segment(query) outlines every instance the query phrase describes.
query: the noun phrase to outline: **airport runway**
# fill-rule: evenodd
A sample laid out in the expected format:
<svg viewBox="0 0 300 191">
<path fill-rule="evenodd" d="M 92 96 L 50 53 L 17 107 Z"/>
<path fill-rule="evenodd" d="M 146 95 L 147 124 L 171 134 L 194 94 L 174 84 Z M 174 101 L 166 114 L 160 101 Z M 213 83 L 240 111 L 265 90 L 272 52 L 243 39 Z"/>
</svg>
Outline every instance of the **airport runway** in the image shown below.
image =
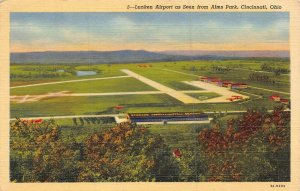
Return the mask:
<svg viewBox="0 0 300 191">
<path fill-rule="evenodd" d="M 197 99 L 185 94 L 181 92 L 168 87 L 152 80 L 138 74 L 127 69 L 122 69 L 121 71 L 132 77 L 133 77 L 142 82 L 164 93 L 186 104 L 200 103 L 201 101 Z"/>
<path fill-rule="evenodd" d="M 164 92 L 158 91 L 149 91 L 129 92 L 119 92 L 99 93 L 71 93 L 67 91 L 62 91 L 60 92 L 50 92 L 45 94 L 37 95 L 26 95 L 10 96 L 10 101 L 18 103 L 22 103 L 39 101 L 44 99 L 62 97 L 77 97 L 96 96 L 108 96 L 121 95 L 119 96 L 126 95 L 141 95 L 160 94 L 165 94 Z M 187 90 L 185 91 L 180 91 L 178 92 L 187 93 L 199 93 L 208 92 L 205 90 Z"/>
<path fill-rule="evenodd" d="M 103 80 L 109 79 L 124 78 L 128 78 L 131 76 L 113 76 L 115 77 L 111 77 L 97 78 L 90 78 L 75 80 L 59 81 L 54 82 L 50 82 L 34 84 L 25 85 L 19 86 L 15 86 L 9 88 L 11 89 L 21 88 L 28 87 L 37 86 L 48 85 L 55 84 L 68 83 L 79 82 L 86 81 Z"/>
</svg>

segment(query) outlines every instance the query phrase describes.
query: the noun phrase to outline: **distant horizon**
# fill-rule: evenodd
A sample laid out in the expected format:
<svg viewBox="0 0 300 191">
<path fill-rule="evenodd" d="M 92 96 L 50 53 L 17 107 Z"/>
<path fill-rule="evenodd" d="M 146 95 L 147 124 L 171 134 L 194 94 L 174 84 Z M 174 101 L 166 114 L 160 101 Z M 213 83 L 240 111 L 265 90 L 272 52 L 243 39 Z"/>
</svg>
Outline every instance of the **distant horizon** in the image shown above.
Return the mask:
<svg viewBox="0 0 300 191">
<path fill-rule="evenodd" d="M 129 12 L 107 13 L 55 13 L 11 13 L 11 31 L 10 35 L 11 43 L 11 52 L 31 52 L 58 51 L 106 51 L 129 50 L 145 50 L 153 52 L 166 51 L 195 50 L 218 51 L 280 51 L 289 50 L 289 12 L 217 12 L 213 13 L 207 12 L 168 12 L 134 13 Z"/>
<path fill-rule="evenodd" d="M 143 49 L 119 49 L 115 50 L 46 50 L 38 51 L 20 52 L 9 52 L 12 53 L 33 53 L 38 52 L 36 53 L 51 52 L 109 52 L 128 51 L 143 51 L 157 53 L 176 52 L 290 52 L 290 50 L 170 50 L 154 51 Z"/>
</svg>

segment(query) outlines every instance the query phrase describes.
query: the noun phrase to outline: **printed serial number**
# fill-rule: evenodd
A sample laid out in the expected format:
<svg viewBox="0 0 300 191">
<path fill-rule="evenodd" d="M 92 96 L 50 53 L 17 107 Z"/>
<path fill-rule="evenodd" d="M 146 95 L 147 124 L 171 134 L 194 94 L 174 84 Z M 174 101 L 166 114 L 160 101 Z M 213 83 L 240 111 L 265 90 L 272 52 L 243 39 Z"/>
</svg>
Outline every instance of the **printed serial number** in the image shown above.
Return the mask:
<svg viewBox="0 0 300 191">
<path fill-rule="evenodd" d="M 279 184 L 271 184 L 270 187 L 274 188 L 278 187 L 277 188 L 279 187 L 281 188 L 285 187 L 285 185 Z"/>
</svg>

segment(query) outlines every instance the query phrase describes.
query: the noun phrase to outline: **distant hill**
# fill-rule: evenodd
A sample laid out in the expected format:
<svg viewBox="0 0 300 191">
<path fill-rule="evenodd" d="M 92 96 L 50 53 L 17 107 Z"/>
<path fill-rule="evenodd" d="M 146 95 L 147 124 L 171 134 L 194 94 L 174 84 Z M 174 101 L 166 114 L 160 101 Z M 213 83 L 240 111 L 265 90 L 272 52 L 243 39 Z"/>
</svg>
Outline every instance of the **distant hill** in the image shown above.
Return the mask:
<svg viewBox="0 0 300 191">
<path fill-rule="evenodd" d="M 58 52 L 54 51 L 40 52 L 18 53 L 11 53 L 11 63 L 38 63 L 42 64 L 59 63 L 63 64 L 68 63 L 78 63 L 82 64 L 87 63 L 117 63 L 140 62 L 161 61 L 184 60 L 189 58 L 189 56 L 184 56 L 168 55 L 160 53 L 150 52 L 142 50 L 135 51 L 133 50 L 123 50 L 121 51 L 68 51 Z"/>
<path fill-rule="evenodd" d="M 36 64 L 91 64 L 101 63 L 105 64 L 112 63 L 148 62 L 167 61 L 195 60 L 201 59 L 206 60 L 213 60 L 226 59 L 238 57 L 288 57 L 288 53 L 266 53 L 250 52 L 252 51 L 237 52 L 203 51 L 173 51 L 155 52 L 151 52 L 143 50 L 121 50 L 119 51 L 53 51 L 39 52 L 17 53 L 11 53 L 11 63 L 16 64 L 25 64 L 29 63 Z"/>
<path fill-rule="evenodd" d="M 236 57 L 234 58 L 241 57 L 254 57 L 259 58 L 263 57 L 268 58 L 272 57 L 279 58 L 288 58 L 291 56 L 290 55 L 289 51 L 213 51 L 193 50 L 187 50 L 175 51 L 169 50 L 171 51 L 165 51 L 159 52 L 163 54 L 174 55 L 194 56 L 201 56 L 206 55 L 224 57 Z"/>
</svg>

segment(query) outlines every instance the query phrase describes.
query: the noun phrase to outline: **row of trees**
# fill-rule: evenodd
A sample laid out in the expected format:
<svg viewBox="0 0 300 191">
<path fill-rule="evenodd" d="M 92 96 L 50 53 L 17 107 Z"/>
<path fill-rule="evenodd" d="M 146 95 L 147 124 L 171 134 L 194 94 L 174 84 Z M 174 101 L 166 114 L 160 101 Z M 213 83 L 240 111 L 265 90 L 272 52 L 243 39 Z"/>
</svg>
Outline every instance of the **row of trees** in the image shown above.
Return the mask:
<svg viewBox="0 0 300 191">
<path fill-rule="evenodd" d="M 256 111 L 249 111 L 239 118 L 229 120 L 227 126 L 222 126 L 216 122 L 212 128 L 200 129 L 196 145 L 183 145 L 180 149 L 182 154 L 179 158 L 172 156 L 172 149 L 166 144 L 161 136 L 152 134 L 147 128 L 135 124 L 121 123 L 103 133 L 95 133 L 89 136 L 81 143 L 72 138 L 62 138 L 60 127 L 56 125 L 54 120 L 40 122 L 16 120 L 11 125 L 11 180 L 19 182 L 70 182 L 85 181 L 89 182 L 108 181 L 228 181 L 289 181 L 290 167 L 290 117 L 288 112 L 284 112 L 282 108 L 277 108 L 271 113 Z"/>
<path fill-rule="evenodd" d="M 275 75 L 286 74 L 290 72 L 289 69 L 277 67 L 273 67 L 269 65 L 271 64 L 264 63 L 261 65 L 261 69 L 262 71 L 273 72 Z"/>
<path fill-rule="evenodd" d="M 232 69 L 225 67 L 219 66 L 215 66 L 215 65 L 211 67 L 211 70 L 216 73 L 226 74 L 230 71 L 232 70 Z"/>
<path fill-rule="evenodd" d="M 62 72 L 45 72 L 42 71 L 38 72 L 11 72 L 10 77 L 11 79 L 18 78 L 49 78 L 66 77 L 74 75 L 72 73 Z"/>
<path fill-rule="evenodd" d="M 66 77 L 75 76 L 79 70 L 82 71 L 96 71 L 98 75 L 99 74 L 103 71 L 102 70 L 95 66 L 79 66 L 73 65 L 75 66 L 68 66 L 64 65 L 60 66 L 54 65 L 55 66 L 45 65 L 42 66 L 38 65 L 31 65 L 27 66 L 26 64 L 26 67 L 20 66 L 12 66 L 12 68 L 10 76 L 11 79 L 20 78 L 49 78 Z"/>
<path fill-rule="evenodd" d="M 80 117 L 78 118 L 72 118 L 73 124 L 76 126 L 84 126 L 86 124 L 101 124 L 112 123 L 116 121 L 112 118 L 108 117 Z"/>
<path fill-rule="evenodd" d="M 275 83 L 275 81 L 269 76 L 265 74 L 257 73 L 251 73 L 250 75 L 249 73 L 248 79 L 252 81 L 257 81 L 267 83 Z"/>
<path fill-rule="evenodd" d="M 207 69 L 207 67 L 203 66 L 195 67 L 197 66 L 194 65 L 190 66 L 182 66 L 181 68 L 184 70 L 194 72 L 199 71 L 203 71 Z"/>
</svg>

